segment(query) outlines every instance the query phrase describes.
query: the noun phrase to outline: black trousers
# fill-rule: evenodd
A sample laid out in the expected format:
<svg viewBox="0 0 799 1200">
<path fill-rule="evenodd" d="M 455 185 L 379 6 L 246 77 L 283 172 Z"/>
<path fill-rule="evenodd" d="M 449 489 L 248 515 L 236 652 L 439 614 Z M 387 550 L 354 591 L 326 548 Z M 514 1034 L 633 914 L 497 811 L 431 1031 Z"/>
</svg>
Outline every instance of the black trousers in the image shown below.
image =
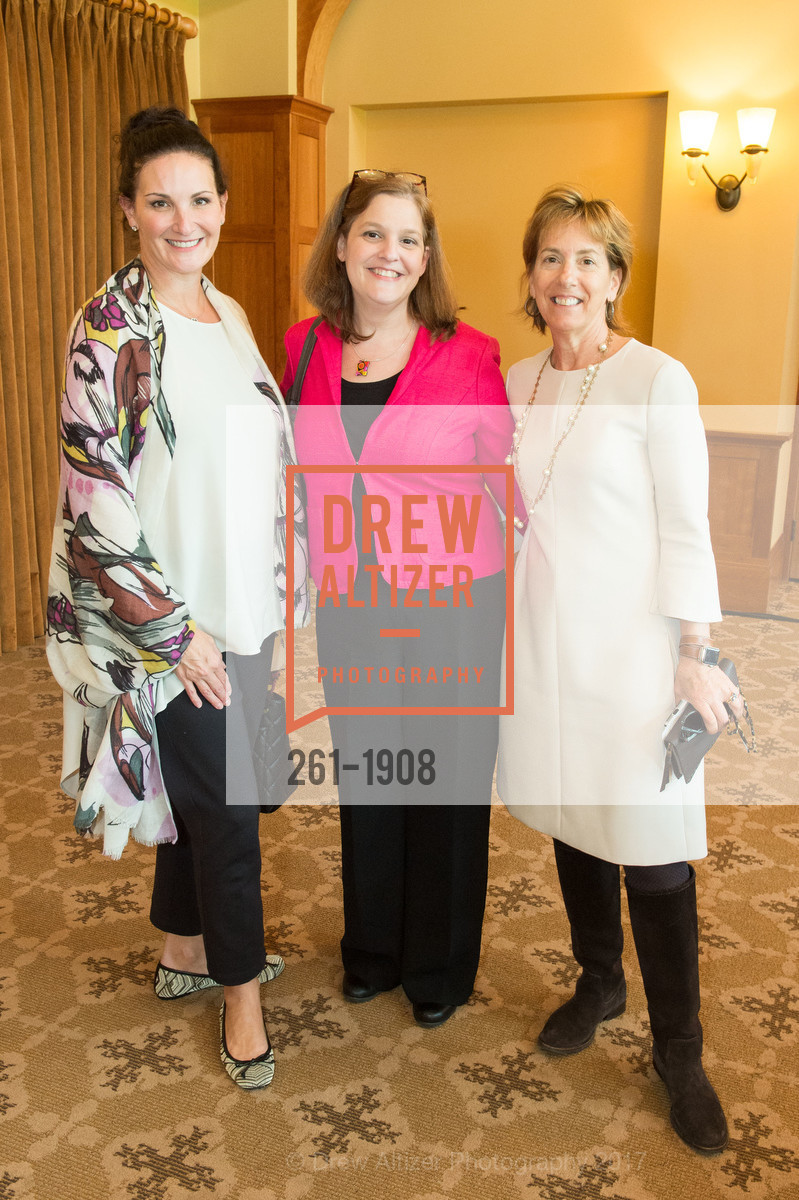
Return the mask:
<svg viewBox="0 0 799 1200">
<path fill-rule="evenodd" d="M 462 1004 L 469 998 L 478 968 L 487 881 L 491 786 L 498 739 L 498 717 L 493 715 L 408 715 L 401 712 L 389 715 L 330 716 L 332 739 L 341 763 L 358 764 L 358 770 L 339 770 L 339 784 L 345 929 L 341 944 L 344 968 L 383 989 L 401 983 L 411 1001 Z M 497 704 L 505 604 L 505 575 L 495 575 L 472 583 L 473 608 L 407 609 L 390 606 L 389 588 L 381 584 L 377 606 L 359 609 L 320 607 L 316 616 L 319 662 L 328 672 L 323 680 L 328 707 L 488 706 Z M 410 751 L 415 768 L 432 751 L 437 778 L 432 786 L 419 783 L 418 769 L 413 783 L 384 785 L 367 779 L 365 755 L 389 750 L 395 766 L 400 751 Z M 379 630 L 386 625 L 416 627 L 420 637 L 381 640 Z M 370 583 L 358 577 L 355 598 L 370 596 Z M 389 670 L 386 683 L 376 678 L 379 666 Z M 420 669 L 422 684 L 411 682 L 413 667 Z M 435 668 L 438 683 L 426 683 L 429 668 Z M 442 680 L 445 665 L 454 671 L 447 681 Z M 373 667 L 373 683 L 365 682 L 367 668 Z M 352 682 L 349 669 L 358 667 L 358 681 Z M 342 679 L 332 677 L 336 666 L 342 670 Z"/>
<path fill-rule="evenodd" d="M 206 701 L 197 709 L 183 692 L 172 700 L 156 719 L 160 766 L 178 830 L 178 842 L 158 845 L 150 918 L 157 929 L 177 935 L 203 935 L 210 975 L 225 986 L 236 986 L 257 977 L 265 963 L 258 808 L 246 749 L 253 743 L 270 678 L 273 637 L 269 637 L 257 656 L 225 656 L 232 687 L 231 707 L 219 711 Z M 247 767 L 232 774 L 228 764 Z"/>
<path fill-rule="evenodd" d="M 343 967 L 376 987 L 389 988 L 401 983 L 411 1002 L 465 1003 L 472 991 L 479 961 L 487 881 L 490 804 L 435 806 L 344 806 L 340 808 L 345 929 L 341 944 Z"/>
</svg>

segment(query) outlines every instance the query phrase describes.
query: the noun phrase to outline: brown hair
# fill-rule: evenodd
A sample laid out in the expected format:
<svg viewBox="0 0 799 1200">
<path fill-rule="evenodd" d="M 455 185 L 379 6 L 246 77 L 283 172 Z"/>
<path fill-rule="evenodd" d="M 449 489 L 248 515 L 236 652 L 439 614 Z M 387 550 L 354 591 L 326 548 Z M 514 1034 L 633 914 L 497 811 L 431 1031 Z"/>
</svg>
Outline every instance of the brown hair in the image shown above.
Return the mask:
<svg viewBox="0 0 799 1200">
<path fill-rule="evenodd" d="M 544 234 L 553 224 L 579 222 L 585 226 L 591 238 L 603 246 L 611 269 L 620 271 L 621 278 L 615 302 L 606 304 L 606 321 L 609 329 L 619 333 L 624 333 L 624 324 L 616 308 L 629 283 L 633 256 L 633 243 L 631 225 L 612 201 L 590 198 L 575 185 L 557 185 L 547 190 L 540 199 L 526 227 L 523 242 L 524 273 L 522 277 L 522 286 L 527 296 L 523 305 L 524 312 L 531 318 L 536 329 L 543 333 L 547 327 L 533 298 L 529 294 L 530 278 Z"/>
<path fill-rule="evenodd" d="M 212 168 L 217 193 L 221 196 L 227 190 L 226 183 L 217 152 L 195 123 L 176 107 L 151 106 L 132 115 L 119 135 L 119 157 L 120 165 L 118 193 L 134 202 L 139 173 L 146 162 L 165 154 L 186 152 L 205 159 Z"/>
<path fill-rule="evenodd" d="M 446 340 L 454 334 L 457 321 L 455 299 L 432 208 L 424 190 L 406 179 L 390 176 L 377 179 L 358 179 L 339 193 L 327 213 L 315 239 L 304 274 L 303 285 L 306 296 L 332 329 L 337 329 L 343 341 L 357 343 L 371 336 L 355 327 L 352 289 L 343 263 L 337 258 L 338 239 L 346 238 L 355 219 L 362 214 L 377 195 L 384 194 L 412 200 L 418 208 L 422 225 L 424 246 L 429 252 L 426 268 L 408 300 L 411 316 L 427 329 L 433 339 Z"/>
</svg>

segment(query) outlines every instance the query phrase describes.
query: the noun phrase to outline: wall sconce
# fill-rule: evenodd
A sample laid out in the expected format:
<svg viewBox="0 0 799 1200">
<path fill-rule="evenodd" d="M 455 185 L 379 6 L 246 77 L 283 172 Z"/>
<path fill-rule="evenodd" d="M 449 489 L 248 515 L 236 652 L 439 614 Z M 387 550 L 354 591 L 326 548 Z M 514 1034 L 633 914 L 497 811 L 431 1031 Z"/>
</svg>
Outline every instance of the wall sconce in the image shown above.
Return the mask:
<svg viewBox="0 0 799 1200">
<path fill-rule="evenodd" d="M 744 174 L 739 178 L 733 174 L 725 174 L 717 182 L 700 160 L 708 155 L 718 116 L 716 112 L 700 110 L 685 111 L 680 113 L 680 123 L 683 148 L 682 155 L 686 158 L 689 180 L 693 187 L 699 175 L 700 166 L 716 189 L 716 203 L 722 211 L 730 211 L 737 206 L 741 193 L 741 184 L 745 178 L 756 181 L 762 161 L 760 155 L 768 152 L 768 143 L 777 110 L 770 108 L 750 108 L 737 111 L 739 131 L 742 148 L 740 152 L 745 155 L 746 166 Z"/>
</svg>

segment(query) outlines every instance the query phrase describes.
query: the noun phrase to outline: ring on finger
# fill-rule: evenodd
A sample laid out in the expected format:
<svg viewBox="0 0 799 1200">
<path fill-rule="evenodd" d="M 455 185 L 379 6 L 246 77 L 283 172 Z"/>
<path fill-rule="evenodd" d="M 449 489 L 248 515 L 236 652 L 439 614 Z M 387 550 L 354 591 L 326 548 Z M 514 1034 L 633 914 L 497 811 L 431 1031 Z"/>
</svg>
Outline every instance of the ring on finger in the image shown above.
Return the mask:
<svg viewBox="0 0 799 1200">
<path fill-rule="evenodd" d="M 727 703 L 734 703 L 737 699 L 739 694 L 737 690 L 733 690 L 733 691 L 728 698 Z"/>
</svg>

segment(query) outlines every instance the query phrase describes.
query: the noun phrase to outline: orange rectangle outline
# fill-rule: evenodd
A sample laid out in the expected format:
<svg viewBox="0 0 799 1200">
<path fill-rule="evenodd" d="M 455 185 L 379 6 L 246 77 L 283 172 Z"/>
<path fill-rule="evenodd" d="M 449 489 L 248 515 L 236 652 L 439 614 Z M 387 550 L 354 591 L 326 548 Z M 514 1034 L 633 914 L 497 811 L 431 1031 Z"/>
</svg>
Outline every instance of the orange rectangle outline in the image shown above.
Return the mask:
<svg viewBox="0 0 799 1200">
<path fill-rule="evenodd" d="M 410 465 L 313 465 L 287 464 L 286 498 L 286 600 L 287 618 L 291 606 L 292 618 L 286 622 L 286 728 L 288 733 L 295 732 L 327 714 L 347 716 L 377 715 L 513 715 L 513 698 L 514 599 L 513 590 L 514 546 L 514 467 L 509 464 L 483 465 L 478 464 Z M 293 610 L 294 584 L 294 480 L 296 474 L 359 474 L 372 473 L 426 475 L 434 473 L 500 473 L 505 475 L 506 609 L 505 661 L 505 705 L 494 706 L 443 707 L 429 706 L 373 706 L 361 708 L 323 706 L 300 717 L 294 716 L 294 633 Z"/>
</svg>

